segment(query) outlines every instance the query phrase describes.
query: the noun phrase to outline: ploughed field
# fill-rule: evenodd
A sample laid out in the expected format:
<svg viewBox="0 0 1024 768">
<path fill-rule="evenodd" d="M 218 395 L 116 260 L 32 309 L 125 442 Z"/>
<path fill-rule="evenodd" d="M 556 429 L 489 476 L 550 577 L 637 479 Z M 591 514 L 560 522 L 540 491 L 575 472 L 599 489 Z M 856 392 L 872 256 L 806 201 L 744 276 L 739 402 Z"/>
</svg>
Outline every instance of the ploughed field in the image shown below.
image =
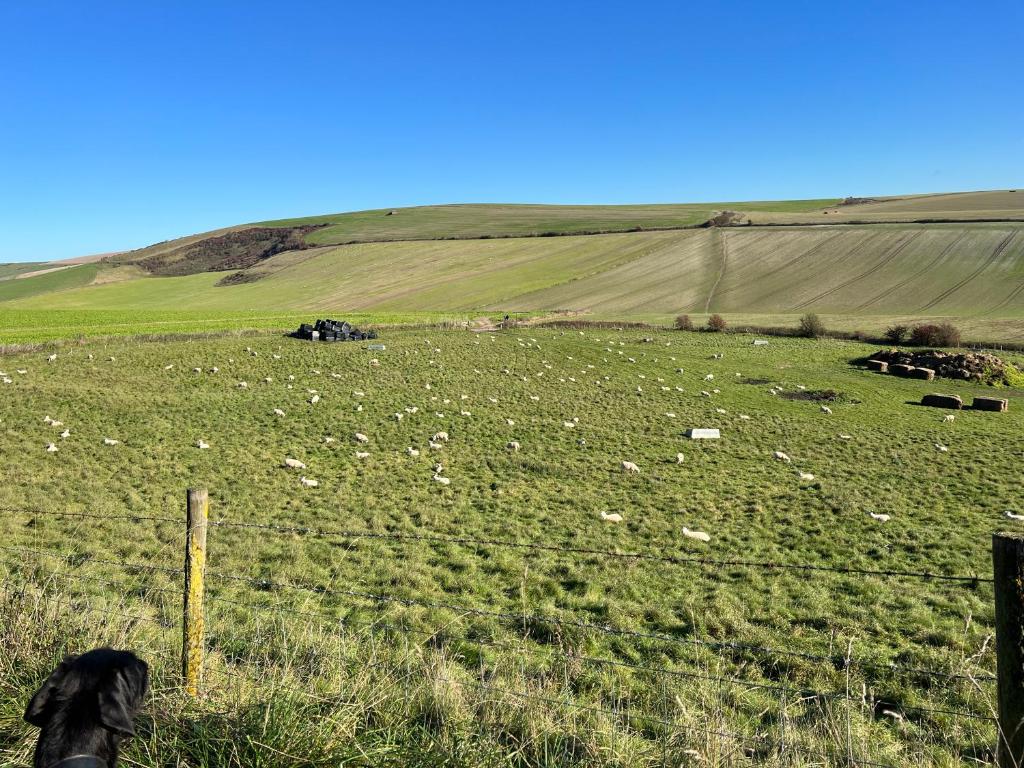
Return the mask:
<svg viewBox="0 0 1024 768">
<path fill-rule="evenodd" d="M 185 488 L 208 487 L 215 526 L 209 529 L 207 701 L 210 714 L 268 694 L 260 680 L 275 679 L 325 700 L 303 716 L 307 730 L 360 713 L 342 739 L 304 747 L 312 762 L 344 742 L 372 752 L 382 722 L 453 764 L 562 765 L 758 764 L 839 765 L 850 755 L 893 765 L 956 765 L 991 760 L 994 656 L 990 534 L 1021 526 L 1004 512 L 1024 513 L 1019 493 L 1024 399 L 1014 390 L 1007 414 L 939 411 L 914 405 L 924 393 L 993 394 L 963 382 L 920 382 L 870 373 L 847 365 L 876 348 L 847 342 L 780 339 L 755 347 L 750 336 L 638 331 L 523 329 L 492 334 L 461 331 L 385 331 L 382 352 L 357 344 L 314 344 L 273 335 L 170 342 L 109 341 L 0 358 L 11 384 L 1 385 L 0 573 L 6 583 L 47 583 L 72 619 L 98 611 L 89 638 L 133 644 L 149 653 L 160 680 L 174 681 L 180 632 L 180 574 L 132 566 L 181 568 Z M 366 690 L 376 658 L 398 648 L 410 674 Z M 129 748 L 138 764 L 162 765 L 157 736 Z M 841 569 L 980 576 L 979 582 L 845 572 Z M 720 428 L 721 440 L 687 441 L 684 429 Z M 4 692 L 12 703 L 36 680 L 26 672 Z M 826 414 L 812 393 L 833 390 Z"/>
</svg>

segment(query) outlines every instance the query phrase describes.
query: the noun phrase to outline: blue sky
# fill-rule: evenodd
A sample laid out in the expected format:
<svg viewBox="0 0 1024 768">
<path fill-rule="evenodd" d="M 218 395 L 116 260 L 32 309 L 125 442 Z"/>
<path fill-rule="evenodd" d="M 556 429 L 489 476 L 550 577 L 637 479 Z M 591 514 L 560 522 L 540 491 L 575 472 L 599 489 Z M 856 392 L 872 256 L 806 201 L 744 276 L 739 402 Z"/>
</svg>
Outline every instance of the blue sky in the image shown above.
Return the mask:
<svg viewBox="0 0 1024 768">
<path fill-rule="evenodd" d="M 1024 187 L 1024 2 L 806 2 L 652 3 L 503 3 L 173 2 L 53 2 L 34 0 L 0 7 L 0 261 L 60 258 L 140 246 L 181 235 L 247 221 L 369 208 L 452 202 L 628 203 L 774 199 Z"/>
</svg>

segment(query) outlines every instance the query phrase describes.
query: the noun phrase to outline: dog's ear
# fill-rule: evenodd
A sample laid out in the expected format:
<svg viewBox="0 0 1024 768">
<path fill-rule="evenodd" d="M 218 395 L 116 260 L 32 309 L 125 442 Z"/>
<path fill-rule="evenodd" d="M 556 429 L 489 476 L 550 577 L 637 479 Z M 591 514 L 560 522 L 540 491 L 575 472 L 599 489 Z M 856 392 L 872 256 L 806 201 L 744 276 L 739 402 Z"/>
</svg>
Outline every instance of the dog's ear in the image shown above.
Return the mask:
<svg viewBox="0 0 1024 768">
<path fill-rule="evenodd" d="M 78 658 L 74 654 L 64 658 L 60 665 L 53 671 L 29 702 L 23 717 L 29 723 L 41 729 L 46 723 L 48 718 L 48 706 L 54 694 L 61 688 L 71 664 Z"/>
<path fill-rule="evenodd" d="M 117 671 L 111 685 L 107 688 L 98 692 L 98 701 L 100 720 L 104 728 L 122 737 L 129 737 L 135 734 L 133 719 L 136 713 L 142 705 L 148 686 L 148 666 L 142 660 L 134 658 L 131 664 Z"/>
</svg>

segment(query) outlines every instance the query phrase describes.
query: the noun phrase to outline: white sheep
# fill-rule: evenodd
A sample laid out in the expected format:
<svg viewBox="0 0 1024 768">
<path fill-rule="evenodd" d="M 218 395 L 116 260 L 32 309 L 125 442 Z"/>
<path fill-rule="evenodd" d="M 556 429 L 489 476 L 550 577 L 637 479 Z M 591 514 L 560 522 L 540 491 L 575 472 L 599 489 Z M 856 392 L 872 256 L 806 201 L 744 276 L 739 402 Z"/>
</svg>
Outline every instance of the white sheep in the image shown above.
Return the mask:
<svg viewBox="0 0 1024 768">
<path fill-rule="evenodd" d="M 315 394 L 309 399 L 309 403 L 314 405 L 318 403 L 321 399 L 319 394 Z"/>
<path fill-rule="evenodd" d="M 805 482 L 809 482 L 813 481 L 816 477 L 812 474 L 799 471 L 798 474 L 800 480 Z"/>
<path fill-rule="evenodd" d="M 852 435 L 847 434 L 843 433 L 838 434 L 839 439 L 846 440 L 850 440 L 852 439 Z"/>
<path fill-rule="evenodd" d="M 953 422 L 955 419 L 955 415 L 951 414 L 944 416 L 943 421 L 947 423 Z"/>
<path fill-rule="evenodd" d="M 355 453 L 355 457 L 359 459 L 364 459 L 369 457 L 371 455 L 367 452 L 364 452 L 358 451 Z"/>
<path fill-rule="evenodd" d="M 71 433 L 69 429 L 65 429 L 61 434 L 60 432 L 60 437 L 65 439 L 70 436 Z"/>
<path fill-rule="evenodd" d="M 114 439 L 103 437 L 103 444 L 109 446 L 115 446 L 119 444 L 119 441 Z"/>
<path fill-rule="evenodd" d="M 308 488 L 317 487 L 319 484 L 317 480 L 308 478 L 304 476 L 300 478 L 300 482 L 303 486 Z"/>
<path fill-rule="evenodd" d="M 621 514 L 615 513 L 609 513 L 602 511 L 600 514 L 602 520 L 613 523 L 617 523 L 622 522 L 623 518 Z"/>
<path fill-rule="evenodd" d="M 683 464 L 685 461 L 685 455 L 682 453 L 677 453 L 676 456 L 676 464 Z"/>
<path fill-rule="evenodd" d="M 280 417 L 284 417 L 286 415 L 284 411 L 282 409 L 278 408 L 274 408 L 273 411 L 274 414 Z"/>
<path fill-rule="evenodd" d="M 296 469 L 303 469 L 307 468 L 306 464 L 299 460 L 289 457 L 284 458 L 284 465 L 289 468 Z"/>
<path fill-rule="evenodd" d="M 710 541 L 710 535 L 705 532 L 690 529 L 684 526 L 682 529 L 683 536 L 706 543 Z"/>
<path fill-rule="evenodd" d="M 827 415 L 832 415 L 832 411 L 828 406 L 822 405 L 820 409 L 821 409 L 821 412 Z"/>
<path fill-rule="evenodd" d="M 787 463 L 791 461 L 790 457 L 782 451 L 775 451 L 773 454 L 774 458 L 780 461 L 787 462 Z"/>
<path fill-rule="evenodd" d="M 169 371 L 173 369 L 174 368 L 174 364 L 169 364 L 165 366 L 164 365 L 164 370 L 167 371 Z"/>
<path fill-rule="evenodd" d="M 875 520 L 881 522 L 888 522 L 891 518 L 891 516 L 887 514 L 869 512 L 870 517 Z"/>
<path fill-rule="evenodd" d="M 201 439 L 197 441 L 197 447 L 204 450 L 210 448 L 210 444 L 208 444 Z"/>
<path fill-rule="evenodd" d="M 322 441 L 326 444 L 330 444 L 336 442 L 335 438 L 331 436 L 325 436 Z"/>
<path fill-rule="evenodd" d="M 354 438 L 357 442 L 365 444 L 369 442 L 369 438 L 364 434 L 358 432 L 354 434 Z"/>
<path fill-rule="evenodd" d="M 1024 515 L 1016 514 L 1008 510 L 1004 513 L 1007 518 L 1014 520 L 1020 521 L 1024 521 Z"/>
<path fill-rule="evenodd" d="M 626 472 L 632 474 L 636 474 L 640 472 L 639 466 L 630 461 L 625 461 L 625 460 L 621 462 L 622 469 Z"/>
<path fill-rule="evenodd" d="M 714 379 L 714 375 L 712 374 L 708 374 L 704 376 L 704 381 L 713 381 Z"/>
<path fill-rule="evenodd" d="M 520 443 L 517 441 L 509 441 L 506 446 L 508 450 L 515 452 L 519 451 L 521 447 Z"/>
<path fill-rule="evenodd" d="M 576 425 L 576 423 L 572 421 L 563 421 L 563 427 L 568 428 L 574 428 Z"/>
<path fill-rule="evenodd" d="M 49 443 L 46 447 L 46 451 L 50 453 L 54 453 L 58 451 L 59 450 L 57 446 L 53 443 Z"/>
<path fill-rule="evenodd" d="M 939 452 L 948 452 L 948 447 L 938 443 L 937 444 L 936 442 L 935 447 Z"/>
<path fill-rule="evenodd" d="M 240 381 L 237 385 L 239 389 L 246 389 L 248 388 L 248 384 L 244 381 Z"/>
<path fill-rule="evenodd" d="M 443 444 L 429 440 L 428 443 L 428 447 L 433 450 L 439 450 L 443 448 Z"/>
<path fill-rule="evenodd" d="M 407 447 L 406 452 L 410 457 L 417 457 L 421 454 L 419 450 L 410 446 L 411 447 Z"/>
<path fill-rule="evenodd" d="M 438 474 L 434 474 L 432 479 L 437 482 L 443 485 L 449 485 L 451 481 L 449 478 L 442 476 Z"/>
<path fill-rule="evenodd" d="M 438 431 L 430 438 L 434 442 L 447 442 L 449 439 L 449 434 L 445 431 Z"/>
<path fill-rule="evenodd" d="M 56 360 L 57 359 L 57 355 L 55 352 L 47 357 L 48 362 L 52 362 Z M 90 360 L 92 358 L 91 354 L 90 356 Z"/>
</svg>

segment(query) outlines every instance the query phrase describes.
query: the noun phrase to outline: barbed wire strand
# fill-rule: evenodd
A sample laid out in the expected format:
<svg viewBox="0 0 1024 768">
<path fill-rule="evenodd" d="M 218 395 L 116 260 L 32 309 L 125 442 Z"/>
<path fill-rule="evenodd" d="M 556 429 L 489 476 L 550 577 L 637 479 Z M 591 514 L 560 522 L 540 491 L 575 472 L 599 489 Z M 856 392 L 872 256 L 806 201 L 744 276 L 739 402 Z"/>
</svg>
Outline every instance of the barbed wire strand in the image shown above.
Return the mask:
<svg viewBox="0 0 1024 768">
<path fill-rule="evenodd" d="M 209 525 L 224 528 L 253 529 L 318 536 L 325 538 L 360 538 L 454 544 L 478 547 L 486 546 L 535 550 L 565 554 L 587 555 L 623 559 L 630 559 L 682 565 L 690 564 L 723 567 L 741 567 L 808 572 L 825 572 L 850 575 L 864 575 L 882 577 L 902 577 L 928 580 L 973 583 L 994 583 L 992 578 L 973 575 L 938 574 L 925 571 L 909 571 L 886 569 L 869 569 L 737 559 L 719 559 L 636 552 L 628 552 L 505 540 L 452 537 L 435 534 L 423 534 L 321 529 L 309 527 L 237 522 L 223 519 L 210 521 Z"/>
</svg>

